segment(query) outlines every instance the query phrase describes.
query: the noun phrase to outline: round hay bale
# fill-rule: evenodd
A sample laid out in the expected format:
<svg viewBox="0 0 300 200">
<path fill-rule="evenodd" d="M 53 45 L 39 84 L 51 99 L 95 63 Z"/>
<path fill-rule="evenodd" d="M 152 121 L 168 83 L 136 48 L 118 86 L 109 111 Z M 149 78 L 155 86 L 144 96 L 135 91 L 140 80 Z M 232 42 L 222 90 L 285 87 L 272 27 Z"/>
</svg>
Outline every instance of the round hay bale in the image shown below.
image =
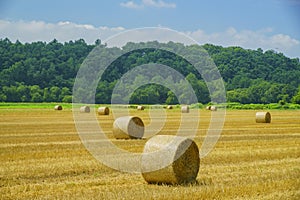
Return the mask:
<svg viewBox="0 0 300 200">
<path fill-rule="evenodd" d="M 54 110 L 62 110 L 62 106 L 60 105 L 55 105 Z"/>
<path fill-rule="evenodd" d="M 211 106 L 210 109 L 212 111 L 217 111 L 217 107 L 215 106 Z"/>
<path fill-rule="evenodd" d="M 90 113 L 90 107 L 88 106 L 83 106 L 81 107 L 80 108 L 80 112 L 83 113 Z"/>
<path fill-rule="evenodd" d="M 183 105 L 185 106 L 181 106 L 181 112 L 184 113 L 189 113 L 189 106 L 187 105 Z"/>
<path fill-rule="evenodd" d="M 206 109 L 207 110 L 211 110 L 211 106 L 207 106 Z"/>
<path fill-rule="evenodd" d="M 167 108 L 168 109 L 173 109 L 173 106 L 172 105 L 168 105 Z"/>
<path fill-rule="evenodd" d="M 144 133 L 144 124 L 142 120 L 138 117 L 134 116 L 124 116 L 116 119 L 113 124 L 113 134 L 116 139 L 140 139 L 143 137 Z"/>
<path fill-rule="evenodd" d="M 99 107 L 97 111 L 99 115 L 109 115 L 109 108 L 107 107 Z"/>
<path fill-rule="evenodd" d="M 199 170 L 200 162 L 199 154 L 199 150 L 195 142 L 189 138 L 177 136 L 165 135 L 156 135 L 147 141 L 145 145 L 141 160 L 141 169 L 142 175 L 146 182 L 150 183 L 167 184 L 181 184 L 195 182 Z"/>
<path fill-rule="evenodd" d="M 271 114 L 268 112 L 257 112 L 256 115 L 256 123 L 270 123 L 271 121 Z"/>
<path fill-rule="evenodd" d="M 138 107 L 137 105 L 137 110 L 144 110 L 146 108 L 143 106 L 139 105 Z"/>
</svg>

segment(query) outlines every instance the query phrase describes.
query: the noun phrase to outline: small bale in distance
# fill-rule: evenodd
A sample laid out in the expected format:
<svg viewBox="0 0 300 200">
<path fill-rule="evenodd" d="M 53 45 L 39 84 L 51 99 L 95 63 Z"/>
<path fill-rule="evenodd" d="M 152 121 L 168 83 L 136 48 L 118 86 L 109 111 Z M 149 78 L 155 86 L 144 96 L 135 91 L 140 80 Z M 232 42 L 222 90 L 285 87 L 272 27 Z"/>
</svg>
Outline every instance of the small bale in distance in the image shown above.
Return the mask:
<svg viewBox="0 0 300 200">
<path fill-rule="evenodd" d="M 156 135 L 148 140 L 145 145 L 141 160 L 141 169 L 142 175 L 145 181 L 151 184 L 185 184 L 195 182 L 199 170 L 200 162 L 199 154 L 199 150 L 195 142 L 188 138 L 179 136 L 165 135 Z"/>
<path fill-rule="evenodd" d="M 107 107 L 99 107 L 97 111 L 98 113 L 98 115 L 109 115 L 109 108 Z"/>
<path fill-rule="evenodd" d="M 137 110 L 144 110 L 146 108 L 144 106 L 140 105 L 138 107 L 137 105 Z"/>
<path fill-rule="evenodd" d="M 211 110 L 211 106 L 207 106 L 206 109 L 207 110 Z"/>
<path fill-rule="evenodd" d="M 181 106 L 181 112 L 184 113 L 189 113 L 189 106 L 187 105 L 183 105 L 185 106 Z"/>
<path fill-rule="evenodd" d="M 90 107 L 88 106 L 83 106 L 81 107 L 80 108 L 80 112 L 83 113 L 90 113 Z"/>
<path fill-rule="evenodd" d="M 256 123 L 270 123 L 271 121 L 271 114 L 268 112 L 257 112 L 256 115 Z"/>
<path fill-rule="evenodd" d="M 173 109 L 173 106 L 172 105 L 168 105 L 167 108 L 168 109 Z"/>
<path fill-rule="evenodd" d="M 217 111 L 217 107 L 215 106 L 211 106 L 210 109 L 212 111 Z"/>
<path fill-rule="evenodd" d="M 62 110 L 62 106 L 60 105 L 55 105 L 54 110 Z"/>
<path fill-rule="evenodd" d="M 113 124 L 113 134 L 116 139 L 140 139 L 143 137 L 144 133 L 144 124 L 142 120 L 138 117 L 134 116 L 124 116 L 116 119 Z"/>
</svg>

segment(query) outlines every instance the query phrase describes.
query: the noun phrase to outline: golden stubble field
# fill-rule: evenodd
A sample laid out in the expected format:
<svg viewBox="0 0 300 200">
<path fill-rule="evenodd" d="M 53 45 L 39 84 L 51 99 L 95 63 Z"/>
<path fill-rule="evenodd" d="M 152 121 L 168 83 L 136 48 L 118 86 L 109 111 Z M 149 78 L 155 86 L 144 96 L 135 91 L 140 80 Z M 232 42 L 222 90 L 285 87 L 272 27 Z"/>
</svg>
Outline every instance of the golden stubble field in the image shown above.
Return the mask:
<svg viewBox="0 0 300 200">
<path fill-rule="evenodd" d="M 0 109 L 0 199 L 300 199 L 300 111 L 270 111 L 272 115 L 272 124 L 255 124 L 255 111 L 237 111 L 227 110 L 225 125 L 221 137 L 213 150 L 206 157 L 201 160 L 200 167 L 196 183 L 178 186 L 162 185 L 150 185 L 146 183 L 140 174 L 133 174 L 121 172 L 108 168 L 95 159 L 83 146 L 76 130 L 71 109 L 65 109 L 61 111 L 55 111 L 51 108 L 48 109 Z M 146 140 L 114 140 L 112 136 L 113 116 L 97 116 L 101 126 L 109 138 L 120 148 L 134 152 L 141 152 Z M 167 110 L 167 122 L 159 134 L 176 134 L 181 115 L 180 110 Z M 195 140 L 200 148 L 209 125 L 211 111 L 201 110 L 199 128 Z M 148 110 L 140 111 L 130 110 L 132 115 L 140 116 L 147 126 L 150 122 Z"/>
</svg>

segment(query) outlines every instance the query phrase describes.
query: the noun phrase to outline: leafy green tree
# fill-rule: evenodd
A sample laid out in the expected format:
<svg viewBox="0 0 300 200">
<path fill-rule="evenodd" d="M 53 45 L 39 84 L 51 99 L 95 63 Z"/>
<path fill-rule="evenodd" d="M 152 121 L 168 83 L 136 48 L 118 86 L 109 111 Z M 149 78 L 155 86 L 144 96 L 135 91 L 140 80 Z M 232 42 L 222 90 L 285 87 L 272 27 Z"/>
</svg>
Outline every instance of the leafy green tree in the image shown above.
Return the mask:
<svg viewBox="0 0 300 200">
<path fill-rule="evenodd" d="M 175 95 L 172 91 L 169 91 L 167 94 L 166 104 L 174 105 L 179 103 L 178 102 L 178 101 Z"/>
<path fill-rule="evenodd" d="M 21 101 L 24 102 L 30 102 L 30 88 L 27 86 L 22 85 L 24 84 L 20 84 L 17 88 L 17 93 L 20 98 Z"/>
<path fill-rule="evenodd" d="M 252 103 L 251 102 L 249 95 L 248 90 L 249 89 L 243 88 L 239 88 L 234 90 L 228 91 L 227 92 L 227 101 L 230 102 L 238 102 L 244 104 Z"/>
<path fill-rule="evenodd" d="M 67 98 L 70 98 L 71 94 L 71 91 L 68 89 L 70 88 L 64 87 L 60 90 L 58 98 L 58 101 L 62 101 L 63 100 L 65 96 L 70 96 Z M 70 99 L 65 99 L 65 100 L 69 100 Z"/>
<path fill-rule="evenodd" d="M 146 43 L 128 43 L 122 48 L 115 47 L 111 48 L 101 44 L 101 39 L 96 40 L 95 44 L 89 45 L 82 39 L 61 43 L 55 39 L 47 43 L 41 41 L 23 44 L 19 41 L 11 42 L 8 38 L 0 39 L 0 101 L 16 102 L 39 101 L 65 101 L 69 102 L 72 97 L 73 84 L 79 68 L 87 56 L 96 45 L 101 49 L 101 54 L 93 54 L 91 60 L 97 60 L 98 56 L 104 56 L 109 58 L 113 55 L 120 54 L 122 55 L 107 67 L 96 89 L 96 103 L 110 103 L 112 92 L 117 81 L 127 72 L 137 66 L 149 63 L 157 63 L 166 65 L 176 70 L 188 80 L 194 90 L 199 102 L 206 103 L 210 101 L 213 96 L 216 100 L 221 94 L 213 94 L 209 95 L 206 84 L 201 77 L 210 73 L 210 69 L 206 66 L 207 60 L 196 61 L 195 66 L 201 66 L 201 74 L 185 59 L 171 52 L 175 50 L 187 54 L 187 59 L 196 60 L 205 53 L 203 48 L 207 51 L 219 70 L 225 82 L 229 101 L 245 103 L 294 102 L 298 102 L 298 88 L 300 84 L 300 65 L 299 58 L 290 59 L 281 53 L 270 50 L 264 52 L 262 49 L 252 50 L 247 50 L 240 47 L 224 47 L 206 44 L 201 47 L 197 45 L 187 45 L 171 42 L 164 44 L 154 41 Z M 184 92 L 178 99 L 165 87 L 158 85 L 153 85 L 138 89 L 132 98 L 136 102 L 150 102 L 169 103 L 181 100 L 188 103 L 189 96 L 184 85 L 180 85 L 179 80 L 173 80 L 166 74 L 161 74 L 162 78 Z M 128 87 L 133 87 L 142 81 L 146 82 L 145 77 L 151 77 L 151 73 L 145 71 L 146 76 L 133 77 L 129 85 L 124 84 Z M 86 89 L 82 89 L 82 100 L 87 101 L 93 98 L 91 92 Z M 123 95 L 114 94 L 121 101 Z M 89 60 L 91 66 L 98 63 Z M 91 74 L 97 73 L 93 68 Z M 148 48 L 149 44 L 155 48 Z M 164 47 L 164 51 L 157 47 Z M 217 83 L 214 87 L 219 87 Z M 140 92 L 141 97 L 137 96 Z"/>
<path fill-rule="evenodd" d="M 292 102 L 292 103 L 299 104 L 300 104 L 300 85 L 298 88 L 298 91 L 294 97 L 293 95 Z"/>
<path fill-rule="evenodd" d="M 3 89 L 3 92 L 6 98 L 6 101 L 9 102 L 19 102 L 20 100 L 20 98 L 17 91 L 17 87 L 15 86 L 5 86 L 1 89 Z"/>
<path fill-rule="evenodd" d="M 62 100 L 62 102 L 67 103 L 72 103 L 72 95 L 65 95 Z"/>
<path fill-rule="evenodd" d="M 42 97 L 43 92 L 38 85 L 34 85 L 30 87 L 30 90 L 31 102 L 42 102 L 43 100 L 43 95 Z"/>
<path fill-rule="evenodd" d="M 7 99 L 6 95 L 2 93 L 0 93 L 0 102 L 5 102 Z"/>
</svg>

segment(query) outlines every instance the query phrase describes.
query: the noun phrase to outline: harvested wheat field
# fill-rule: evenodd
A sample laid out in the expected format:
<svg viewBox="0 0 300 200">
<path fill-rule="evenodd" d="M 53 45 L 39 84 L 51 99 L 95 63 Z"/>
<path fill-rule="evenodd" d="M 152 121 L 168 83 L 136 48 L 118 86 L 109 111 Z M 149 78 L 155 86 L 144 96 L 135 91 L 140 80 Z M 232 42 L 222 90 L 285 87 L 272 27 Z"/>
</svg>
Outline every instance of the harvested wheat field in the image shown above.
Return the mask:
<svg viewBox="0 0 300 200">
<path fill-rule="evenodd" d="M 213 150 L 205 158 L 201 159 L 196 183 L 185 185 L 164 185 L 148 184 L 143 178 L 141 174 L 133 174 L 117 171 L 105 166 L 95 159 L 84 147 L 76 131 L 71 109 L 66 108 L 58 112 L 50 108 L 0 108 L 0 199 L 173 199 L 300 199 L 300 111 L 290 111 L 272 110 L 272 123 L 255 123 L 255 114 L 257 110 L 239 111 L 227 110 L 225 125 L 221 137 Z M 142 152 L 146 140 L 115 140 L 112 133 L 113 123 L 113 115 L 99 115 L 95 112 L 85 113 L 84 116 L 95 114 L 101 126 L 110 140 L 120 148 L 133 152 Z M 175 135 L 178 128 L 181 115 L 180 109 L 166 110 L 167 121 L 159 134 L 170 135 Z M 200 148 L 207 130 L 212 112 L 202 109 L 200 113 L 200 121 L 195 142 Z M 130 113 L 141 118 L 145 122 L 145 129 L 150 122 L 148 111 L 142 112 L 132 109 Z M 188 116 L 191 113 L 183 113 Z"/>
</svg>

